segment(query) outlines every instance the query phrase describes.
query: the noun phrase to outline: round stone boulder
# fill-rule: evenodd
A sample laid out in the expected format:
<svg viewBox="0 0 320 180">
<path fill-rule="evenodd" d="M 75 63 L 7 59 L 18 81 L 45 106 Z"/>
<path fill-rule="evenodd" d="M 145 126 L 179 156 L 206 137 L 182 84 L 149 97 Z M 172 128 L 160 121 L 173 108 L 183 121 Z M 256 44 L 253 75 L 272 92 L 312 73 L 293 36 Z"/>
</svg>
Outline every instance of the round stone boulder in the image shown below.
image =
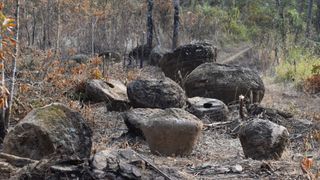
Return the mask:
<svg viewBox="0 0 320 180">
<path fill-rule="evenodd" d="M 172 52 L 168 53 L 164 55 L 160 62 L 160 66 L 166 76 L 172 79 L 177 82 L 181 82 L 182 78 L 184 78 L 193 70 L 200 65 L 207 62 L 214 62 L 216 61 L 217 53 L 217 48 L 212 45 L 208 43 L 196 43 L 192 44 L 189 44 L 181 46 L 177 48 Z"/>
<path fill-rule="evenodd" d="M 48 157 L 53 154 L 70 155 L 78 156 L 80 158 L 89 158 L 92 145 L 92 132 L 84 119 L 80 113 L 73 111 L 61 104 L 55 103 L 44 107 L 33 110 L 12 129 L 8 133 L 3 142 L 3 151 L 6 153 L 37 160 Z"/>
<path fill-rule="evenodd" d="M 127 89 L 125 85 L 122 82 L 115 80 L 110 79 L 106 81 L 95 79 L 94 79 L 92 80 L 87 81 L 86 86 L 86 91 L 85 89 L 87 101 L 88 100 L 89 100 L 93 102 L 106 102 L 108 110 L 113 111 L 122 111 L 126 110 L 130 108 L 127 93 Z"/>
<path fill-rule="evenodd" d="M 122 117 L 128 129 L 128 132 L 130 135 L 137 136 L 141 137 L 145 139 L 145 138 L 142 131 L 142 126 L 144 126 L 153 116 L 155 114 L 159 113 L 163 111 L 162 109 L 141 108 L 135 108 L 133 109 L 132 109 L 123 113 L 122 112 Z"/>
<path fill-rule="evenodd" d="M 248 98 L 252 99 L 253 102 L 260 102 L 263 98 L 265 90 L 263 82 L 258 74 L 250 69 L 242 67 L 215 63 L 206 63 L 199 66 L 190 73 L 187 77 L 185 81 L 184 86 L 186 93 L 188 97 L 194 97 L 198 96 L 203 97 L 218 99 L 222 101 L 227 105 L 237 100 L 240 95 L 243 95 Z"/>
<path fill-rule="evenodd" d="M 132 106 L 136 108 L 158 108 L 162 109 L 167 108 L 180 108 L 184 106 L 186 102 L 186 98 L 184 90 L 175 82 L 168 78 L 159 79 L 137 80 L 133 81 L 127 85 L 127 89 L 128 97 Z"/>
<path fill-rule="evenodd" d="M 160 155 L 169 155 L 167 156 L 175 155 L 173 156 L 182 155 L 187 155 L 191 153 L 198 139 L 202 129 L 202 122 L 195 116 L 191 114 L 184 110 L 175 108 L 168 109 L 162 110 L 156 113 L 152 114 L 152 116 L 147 118 L 148 120 L 144 122 L 141 126 L 142 131 L 150 148 L 152 153 Z"/>
<path fill-rule="evenodd" d="M 248 158 L 259 160 L 277 160 L 281 157 L 283 152 L 287 146 L 289 141 L 289 134 L 286 128 L 267 120 L 258 119 L 254 119 L 249 121 L 243 125 L 239 132 L 239 138 L 243 149 L 244 155 Z"/>
<path fill-rule="evenodd" d="M 221 101 L 216 99 L 207 98 L 199 97 L 195 97 L 191 98 L 188 98 L 187 102 L 187 106 L 186 110 L 199 118 L 204 122 L 209 123 L 220 121 L 227 121 L 228 119 L 228 115 L 229 111 L 227 106 Z"/>
<path fill-rule="evenodd" d="M 157 66 L 159 65 L 160 61 L 165 54 L 171 52 L 167 49 L 163 48 L 159 46 L 155 46 L 157 47 L 153 48 L 150 54 L 150 65 Z"/>
</svg>

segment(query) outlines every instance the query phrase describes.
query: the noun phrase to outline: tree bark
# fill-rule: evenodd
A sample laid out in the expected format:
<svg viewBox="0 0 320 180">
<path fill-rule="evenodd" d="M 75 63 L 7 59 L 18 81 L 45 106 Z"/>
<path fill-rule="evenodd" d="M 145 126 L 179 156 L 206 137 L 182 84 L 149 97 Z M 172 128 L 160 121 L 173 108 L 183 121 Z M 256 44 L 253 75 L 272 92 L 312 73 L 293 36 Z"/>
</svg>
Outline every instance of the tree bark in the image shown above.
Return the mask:
<svg viewBox="0 0 320 180">
<path fill-rule="evenodd" d="M 174 10 L 174 17 L 173 32 L 172 45 L 172 49 L 175 49 L 178 45 L 179 28 L 180 24 L 179 15 L 179 0 L 173 0 Z"/>
<path fill-rule="evenodd" d="M 280 32 L 281 38 L 281 50 L 283 55 L 286 56 L 287 48 L 286 44 L 287 38 L 287 33 L 285 25 L 285 19 L 284 12 L 285 6 L 285 2 L 284 2 L 280 0 L 276 0 L 276 2 L 278 9 L 278 15 L 280 19 L 280 21 L 278 27 L 277 27 Z"/>
<path fill-rule="evenodd" d="M 309 0 L 308 5 L 308 11 L 307 22 L 306 33 L 306 37 L 309 38 L 310 36 L 310 28 L 312 21 L 312 12 L 313 0 Z"/>
<path fill-rule="evenodd" d="M 35 8 L 33 8 L 33 16 L 32 14 L 33 18 L 32 33 L 32 38 L 31 45 L 34 45 L 35 40 L 36 28 L 36 23 L 37 25 L 36 21 L 37 23 L 36 19 Z"/>
<path fill-rule="evenodd" d="M 317 0 L 317 11 L 316 24 L 316 28 L 318 35 L 320 32 L 320 0 Z"/>
<path fill-rule="evenodd" d="M 20 35 L 19 37 L 20 29 L 20 0 L 16 0 L 16 14 L 15 12 L 16 20 L 16 39 L 15 52 L 15 56 L 12 63 L 12 72 L 10 90 L 10 96 L 8 100 L 8 107 L 5 112 L 5 127 L 6 129 L 10 126 L 9 125 L 11 114 L 12 105 L 14 94 L 15 83 L 16 67 L 16 63 L 19 56 L 20 51 L 19 47 L 19 43 Z"/>
<path fill-rule="evenodd" d="M 58 53 L 59 51 L 60 53 L 60 42 L 61 26 L 61 9 L 60 0 L 57 0 L 58 12 L 58 17 L 57 32 L 56 46 L 55 51 L 55 57 Z"/>
<path fill-rule="evenodd" d="M 297 6 L 297 10 L 299 14 L 300 17 L 302 17 L 302 12 L 303 14 L 305 4 L 305 0 L 297 0 L 296 2 Z M 299 38 L 298 37 L 302 30 L 302 28 L 300 27 L 296 27 L 295 32 L 294 40 L 295 44 L 297 43 Z"/>
<path fill-rule="evenodd" d="M 153 36 L 153 20 L 152 16 L 153 8 L 153 0 L 147 0 L 148 5 L 147 20 L 147 46 L 150 50 L 152 48 Z"/>
</svg>

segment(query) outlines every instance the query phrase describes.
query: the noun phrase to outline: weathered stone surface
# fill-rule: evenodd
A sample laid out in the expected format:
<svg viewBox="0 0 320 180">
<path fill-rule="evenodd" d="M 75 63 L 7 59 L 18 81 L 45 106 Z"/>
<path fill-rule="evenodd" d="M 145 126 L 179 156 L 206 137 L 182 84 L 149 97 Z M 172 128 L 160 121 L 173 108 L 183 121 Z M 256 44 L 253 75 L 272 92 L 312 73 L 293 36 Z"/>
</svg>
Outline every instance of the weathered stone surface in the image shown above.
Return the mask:
<svg viewBox="0 0 320 180">
<path fill-rule="evenodd" d="M 285 127 L 276 124 L 272 122 L 267 120 L 257 119 L 253 119 L 248 122 L 240 129 L 239 136 L 240 140 L 245 156 L 249 158 L 260 160 L 264 160 L 273 159 L 277 160 L 281 157 L 283 152 L 288 144 L 289 133 Z"/>
<path fill-rule="evenodd" d="M 111 177 L 116 177 L 128 179 L 138 179 L 142 177 L 142 175 L 147 176 L 148 172 L 143 170 L 142 167 L 139 167 L 133 164 L 132 162 L 138 163 L 142 164 L 144 163 L 136 154 L 133 150 L 129 149 L 125 149 L 115 150 L 107 149 L 97 153 L 94 155 L 92 165 L 94 169 L 98 170 L 103 171 L 100 176 L 104 173 L 103 177 L 107 179 Z"/>
<path fill-rule="evenodd" d="M 232 102 L 238 99 L 239 95 L 243 95 L 248 98 L 252 97 L 253 102 L 260 102 L 264 95 L 265 90 L 263 82 L 257 73 L 249 69 L 238 66 L 234 66 L 214 63 L 206 63 L 201 65 L 191 72 L 187 77 L 184 84 L 185 89 L 188 97 L 193 97 L 197 96 L 204 97 L 213 98 L 221 100 L 227 104 Z"/>
<path fill-rule="evenodd" d="M 69 58 L 72 60 L 80 64 L 84 64 L 88 62 L 89 58 L 90 57 L 84 54 L 77 54 Z"/>
<path fill-rule="evenodd" d="M 189 112 L 193 114 L 199 118 L 203 121 L 215 122 L 218 121 L 227 121 L 228 119 L 228 108 L 222 101 L 215 99 L 199 97 L 188 98 L 187 103 L 188 107 L 185 109 Z"/>
<path fill-rule="evenodd" d="M 202 126 L 202 122 L 195 116 L 181 109 L 173 108 L 171 109 L 166 109 L 153 114 L 146 123 L 141 124 L 141 128 L 144 135 L 150 148 L 152 153 L 163 155 L 186 155 L 192 153 L 193 148 L 197 141 L 201 132 Z"/>
<path fill-rule="evenodd" d="M 55 103 L 44 107 L 33 110 L 12 129 L 8 133 L 4 140 L 4 147 L 3 151 L 6 153 L 38 160 L 53 154 L 72 155 L 78 156 L 80 158 L 86 158 L 90 156 L 92 141 L 92 132 L 80 113 L 73 111 L 61 104 Z"/>
<path fill-rule="evenodd" d="M 133 60 L 141 61 L 140 60 L 142 59 L 144 61 L 149 59 L 150 58 L 150 54 L 152 50 L 152 48 L 150 49 L 146 44 L 144 45 L 140 45 L 134 48 L 129 52 L 128 56 L 129 60 L 129 64 L 131 64 Z"/>
<path fill-rule="evenodd" d="M 142 131 L 142 126 L 150 121 L 154 114 L 159 113 L 163 110 L 159 109 L 143 108 L 142 108 L 134 108 L 136 109 L 132 109 L 123 113 L 122 116 L 126 125 L 128 128 L 128 132 L 132 135 L 141 137 L 145 138 Z"/>
<path fill-rule="evenodd" d="M 108 110 L 113 111 L 121 111 L 129 109 L 129 102 L 127 94 L 127 89 L 125 85 L 119 81 L 110 79 L 107 81 L 99 80 L 95 79 L 93 80 L 89 80 L 86 85 L 86 96 L 88 100 L 95 102 L 106 102 Z"/>
<path fill-rule="evenodd" d="M 192 71 L 197 67 L 202 64 L 208 62 L 212 62 L 216 61 L 217 53 L 217 49 L 213 46 L 211 44 L 205 43 L 197 43 L 193 44 L 189 44 L 181 46 L 176 49 L 172 52 L 168 53 L 164 55 L 160 62 L 160 66 L 161 68 L 164 72 L 166 76 L 172 79 L 177 82 L 181 82 L 181 77 L 184 78 Z"/>
<path fill-rule="evenodd" d="M 159 47 L 161 46 L 156 46 L 155 49 L 154 47 L 150 53 L 150 65 L 157 66 L 159 65 L 160 61 L 164 55 L 165 54 L 169 52 L 170 51 L 164 48 Z"/>
<path fill-rule="evenodd" d="M 168 78 L 157 80 L 159 79 L 140 80 L 136 80 L 128 84 L 127 89 L 128 96 L 132 106 L 138 108 L 171 108 L 175 107 L 180 108 L 184 106 L 186 102 L 186 98 L 184 90 L 175 82 Z"/>
<path fill-rule="evenodd" d="M 147 141 L 152 152 L 156 154 L 165 155 L 185 155 L 191 153 L 193 148 L 196 143 L 201 131 L 202 127 L 202 122 L 195 116 L 191 114 L 184 110 L 176 108 L 160 109 L 153 109 L 137 108 L 124 113 L 123 116 L 125 122 L 131 134 L 140 136 L 144 137 Z"/>
</svg>

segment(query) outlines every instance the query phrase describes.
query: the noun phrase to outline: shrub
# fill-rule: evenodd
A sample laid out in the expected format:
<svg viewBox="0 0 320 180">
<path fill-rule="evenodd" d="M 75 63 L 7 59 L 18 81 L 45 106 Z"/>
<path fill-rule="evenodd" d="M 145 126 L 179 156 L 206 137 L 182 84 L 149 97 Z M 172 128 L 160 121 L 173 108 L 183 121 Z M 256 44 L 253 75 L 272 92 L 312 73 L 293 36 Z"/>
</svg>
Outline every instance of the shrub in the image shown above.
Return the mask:
<svg viewBox="0 0 320 180">
<path fill-rule="evenodd" d="M 316 67 L 320 65 L 320 58 L 314 55 L 308 51 L 304 49 L 300 48 L 293 48 L 289 50 L 287 58 L 277 67 L 276 68 L 276 81 L 279 82 L 286 82 L 291 81 L 295 82 L 296 85 L 303 85 L 308 78 L 312 77 L 315 73 L 314 67 Z"/>
</svg>

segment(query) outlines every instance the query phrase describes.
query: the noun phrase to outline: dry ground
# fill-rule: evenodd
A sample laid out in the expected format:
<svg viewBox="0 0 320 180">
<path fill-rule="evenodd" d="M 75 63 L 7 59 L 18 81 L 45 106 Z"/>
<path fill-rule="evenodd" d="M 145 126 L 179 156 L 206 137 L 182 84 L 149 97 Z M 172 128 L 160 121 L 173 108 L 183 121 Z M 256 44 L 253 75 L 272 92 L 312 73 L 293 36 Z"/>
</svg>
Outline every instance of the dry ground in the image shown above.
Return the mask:
<svg viewBox="0 0 320 180">
<path fill-rule="evenodd" d="M 151 154 L 150 150 L 144 141 L 137 139 L 132 139 L 121 135 L 127 131 L 126 127 L 121 117 L 120 113 L 108 112 L 105 108 L 104 104 L 99 104 L 93 107 L 94 125 L 94 133 L 95 150 L 107 148 L 124 148 L 131 147 L 173 178 L 182 179 L 282 179 L 302 179 L 306 178 L 300 167 L 300 162 L 305 154 L 312 155 L 315 163 L 312 170 L 315 174 L 317 168 L 320 168 L 319 143 L 316 139 L 310 139 L 308 134 L 313 131 L 304 124 L 309 122 L 318 123 L 315 116 L 320 114 L 320 97 L 308 95 L 295 91 L 289 84 L 285 85 L 272 83 L 269 78 L 265 78 L 266 90 L 265 98 L 262 103 L 265 107 L 275 108 L 291 112 L 295 115 L 293 119 L 289 119 L 287 123 L 293 126 L 297 124 L 302 125 L 290 132 L 292 137 L 290 146 L 279 161 L 257 161 L 245 158 L 242 151 L 241 145 L 239 140 L 231 137 L 227 132 L 227 127 L 204 129 L 201 137 L 195 149 L 191 155 L 187 157 L 163 157 Z M 160 71 L 150 68 L 142 71 L 140 75 L 144 76 L 151 72 L 156 76 L 154 72 L 160 72 Z M 240 172 L 231 172 L 229 169 L 236 165 L 239 165 L 244 169 Z M 311 148 L 306 152 L 304 144 L 304 138 L 308 138 Z"/>
</svg>

